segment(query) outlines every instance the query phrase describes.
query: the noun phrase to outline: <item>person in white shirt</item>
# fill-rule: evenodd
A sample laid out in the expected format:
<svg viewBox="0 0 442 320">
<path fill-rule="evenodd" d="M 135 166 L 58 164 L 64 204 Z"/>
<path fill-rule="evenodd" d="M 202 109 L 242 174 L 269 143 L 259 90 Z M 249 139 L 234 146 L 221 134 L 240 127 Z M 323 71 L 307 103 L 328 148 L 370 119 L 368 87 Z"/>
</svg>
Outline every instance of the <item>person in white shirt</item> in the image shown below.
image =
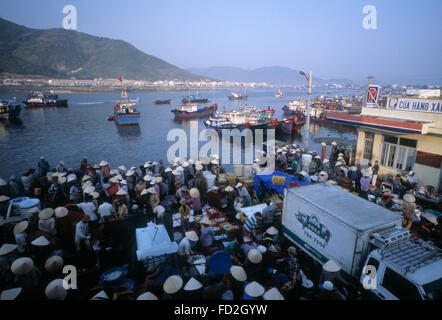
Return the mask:
<svg viewBox="0 0 442 320">
<path fill-rule="evenodd" d="M 95 214 L 96 208 L 93 202 L 91 202 L 92 198 L 88 195 L 86 195 L 86 202 L 79 203 L 77 206 L 80 208 L 81 208 L 85 215 L 87 215 L 90 217 L 90 221 L 93 222 L 97 220 L 98 219 L 96 213 Z"/>
<path fill-rule="evenodd" d="M 103 222 L 104 222 L 105 217 L 106 217 L 116 213 L 115 209 L 111 204 L 107 202 L 103 202 L 98 208 L 98 213 L 100 217 L 100 221 Z"/>
<path fill-rule="evenodd" d="M 25 193 L 29 193 L 31 185 L 31 183 L 29 173 L 28 171 L 25 171 L 22 176 L 21 179 L 21 181 L 25 191 Z"/>
<path fill-rule="evenodd" d="M 76 228 L 75 239 L 75 243 L 77 251 L 81 251 L 82 248 L 85 247 L 90 249 L 90 244 L 88 240 L 91 238 L 89 231 L 89 221 L 90 219 L 88 215 L 85 215 L 80 222 L 77 223 Z"/>
<path fill-rule="evenodd" d="M 252 202 L 250 195 L 247 189 L 243 187 L 244 186 L 240 183 L 238 183 L 236 187 L 238 191 L 238 195 L 242 197 L 244 201 L 244 207 L 248 207 L 251 206 L 251 202 Z"/>
</svg>

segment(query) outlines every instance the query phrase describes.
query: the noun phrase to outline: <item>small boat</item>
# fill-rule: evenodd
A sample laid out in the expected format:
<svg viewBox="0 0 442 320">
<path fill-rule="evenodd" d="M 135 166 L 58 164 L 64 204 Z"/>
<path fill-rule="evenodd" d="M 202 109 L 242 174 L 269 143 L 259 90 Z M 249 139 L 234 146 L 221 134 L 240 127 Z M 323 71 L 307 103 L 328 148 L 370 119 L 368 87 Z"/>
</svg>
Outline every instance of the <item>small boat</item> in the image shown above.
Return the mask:
<svg viewBox="0 0 442 320">
<path fill-rule="evenodd" d="M 137 98 L 131 99 L 129 99 L 129 103 L 136 103 L 140 102 L 140 98 L 138 96 Z"/>
<path fill-rule="evenodd" d="M 59 99 L 57 94 L 44 94 L 41 92 L 33 92 L 33 93 L 29 95 L 27 100 L 23 101 L 24 104 L 28 107 L 67 107 L 68 105 L 68 100 L 67 98 L 63 99 Z"/>
<path fill-rule="evenodd" d="M 276 91 L 275 96 L 277 98 L 282 98 L 286 96 L 286 93 L 281 90 L 277 90 L 279 91 Z"/>
<path fill-rule="evenodd" d="M 129 98 L 124 84 L 123 87 L 120 98 L 120 103 L 116 104 L 114 108 L 114 117 L 113 119 L 117 125 L 123 126 L 138 125 L 140 117 L 140 112 L 133 108 L 136 104 L 136 103 L 129 102 Z"/>
<path fill-rule="evenodd" d="M 259 109 L 255 107 L 249 106 L 238 111 L 234 111 L 227 113 L 217 113 L 215 116 L 204 122 L 205 126 L 209 129 L 215 130 L 218 132 L 222 132 L 222 130 L 230 130 L 237 129 L 241 130 L 245 129 L 249 129 L 253 130 L 257 129 L 274 128 L 276 125 L 277 120 L 272 119 L 275 110 L 269 107 L 266 109 Z"/>
<path fill-rule="evenodd" d="M 228 99 L 231 100 L 247 100 L 248 95 L 243 95 L 232 92 L 231 93 L 229 97 L 228 95 Z"/>
<path fill-rule="evenodd" d="M 210 101 L 206 98 L 199 98 L 199 94 L 198 92 L 194 95 L 190 95 L 186 98 L 183 98 L 182 101 L 183 104 L 190 103 L 188 104 L 197 103 L 207 103 Z"/>
<path fill-rule="evenodd" d="M 13 120 L 19 117 L 19 115 L 21 111 L 21 105 L 17 104 L 15 104 L 15 100 L 13 101 L 1 100 L 0 103 L 0 119 L 7 120 Z"/>
<path fill-rule="evenodd" d="M 198 118 L 205 117 L 209 117 L 213 115 L 216 111 L 218 106 L 216 105 L 218 104 L 213 104 L 207 107 L 202 108 L 198 108 L 198 107 L 197 103 L 189 103 L 181 105 L 180 105 L 175 109 L 170 111 L 175 114 L 175 118 L 179 119 Z"/>
<path fill-rule="evenodd" d="M 305 123 L 306 122 L 305 118 L 291 117 L 292 118 L 284 119 L 282 120 L 277 123 L 276 130 L 285 134 L 292 134 L 293 132 L 297 132 Z"/>
<path fill-rule="evenodd" d="M 169 104 L 171 103 L 171 99 L 166 99 L 168 100 L 156 100 L 155 99 L 154 104 Z"/>
</svg>

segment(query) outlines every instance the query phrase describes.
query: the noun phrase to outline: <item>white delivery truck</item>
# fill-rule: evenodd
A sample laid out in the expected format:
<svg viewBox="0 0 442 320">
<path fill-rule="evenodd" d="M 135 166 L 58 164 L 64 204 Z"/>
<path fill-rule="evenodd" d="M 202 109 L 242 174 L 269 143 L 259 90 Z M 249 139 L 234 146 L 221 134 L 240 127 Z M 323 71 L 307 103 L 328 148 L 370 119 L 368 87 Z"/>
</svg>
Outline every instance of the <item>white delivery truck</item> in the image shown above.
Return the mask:
<svg viewBox="0 0 442 320">
<path fill-rule="evenodd" d="M 346 190 L 328 183 L 317 183 L 286 189 L 282 217 L 283 232 L 286 237 L 316 261 L 323 264 L 330 260 L 338 262 L 349 280 L 361 283 L 365 295 L 382 299 L 440 299 L 440 291 L 442 287 L 442 255 L 439 249 L 418 239 L 412 238 L 408 230 L 401 227 L 402 216 L 364 199 L 350 193 Z"/>
</svg>

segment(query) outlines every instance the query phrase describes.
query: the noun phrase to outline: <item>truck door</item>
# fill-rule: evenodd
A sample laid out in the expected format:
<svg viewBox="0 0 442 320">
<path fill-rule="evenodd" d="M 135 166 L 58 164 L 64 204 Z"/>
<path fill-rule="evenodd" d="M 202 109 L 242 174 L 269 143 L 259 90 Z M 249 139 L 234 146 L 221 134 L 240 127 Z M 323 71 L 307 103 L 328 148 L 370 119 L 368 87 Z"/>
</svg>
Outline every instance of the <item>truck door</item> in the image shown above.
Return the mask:
<svg viewBox="0 0 442 320">
<path fill-rule="evenodd" d="M 387 300 L 422 300 L 422 297 L 416 285 L 398 273 L 391 269 L 387 265 L 383 268 L 385 269 L 382 275 L 382 279 L 381 284 L 379 287 L 379 291 L 378 296 L 383 296 Z"/>
</svg>

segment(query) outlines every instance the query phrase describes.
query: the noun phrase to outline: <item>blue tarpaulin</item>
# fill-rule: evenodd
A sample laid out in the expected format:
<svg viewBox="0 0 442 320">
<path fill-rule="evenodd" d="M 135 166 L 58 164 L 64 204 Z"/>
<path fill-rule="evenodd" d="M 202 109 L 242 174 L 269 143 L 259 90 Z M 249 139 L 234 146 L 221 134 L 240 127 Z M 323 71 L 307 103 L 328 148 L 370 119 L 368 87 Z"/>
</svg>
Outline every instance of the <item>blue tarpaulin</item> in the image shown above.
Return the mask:
<svg viewBox="0 0 442 320">
<path fill-rule="evenodd" d="M 259 194 L 260 190 L 260 182 L 263 181 L 264 185 L 267 190 L 273 190 L 280 194 L 284 194 L 284 189 L 290 186 L 310 184 L 310 181 L 300 181 L 298 177 L 279 171 L 275 171 L 271 174 L 256 175 L 254 181 L 254 187 L 257 194 Z"/>
</svg>

